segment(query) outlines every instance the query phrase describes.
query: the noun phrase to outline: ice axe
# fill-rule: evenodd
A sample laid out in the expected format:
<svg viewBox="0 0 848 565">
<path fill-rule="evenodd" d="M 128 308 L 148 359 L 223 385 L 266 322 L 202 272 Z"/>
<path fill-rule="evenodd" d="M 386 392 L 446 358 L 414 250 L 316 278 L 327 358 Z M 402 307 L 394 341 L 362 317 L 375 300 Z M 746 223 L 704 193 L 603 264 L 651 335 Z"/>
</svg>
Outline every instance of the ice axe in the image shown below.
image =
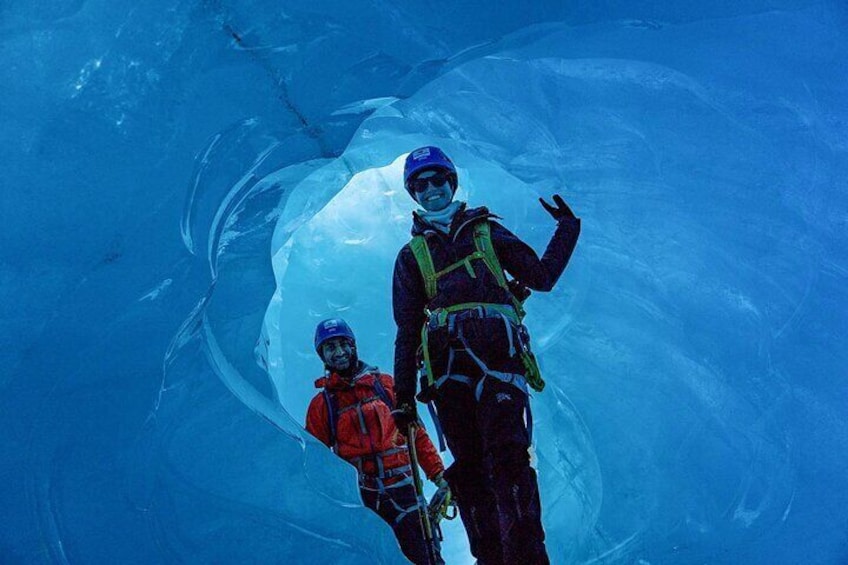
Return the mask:
<svg viewBox="0 0 848 565">
<path fill-rule="evenodd" d="M 434 534 L 433 525 L 431 521 L 427 503 L 423 490 L 423 485 L 419 468 L 417 452 L 415 444 L 416 430 L 417 424 L 413 422 L 408 425 L 407 430 L 407 441 L 413 475 L 414 487 L 416 495 L 419 521 L 427 548 L 428 562 L 432 565 L 437 565 L 439 562 L 436 557 L 436 542 Z"/>
</svg>

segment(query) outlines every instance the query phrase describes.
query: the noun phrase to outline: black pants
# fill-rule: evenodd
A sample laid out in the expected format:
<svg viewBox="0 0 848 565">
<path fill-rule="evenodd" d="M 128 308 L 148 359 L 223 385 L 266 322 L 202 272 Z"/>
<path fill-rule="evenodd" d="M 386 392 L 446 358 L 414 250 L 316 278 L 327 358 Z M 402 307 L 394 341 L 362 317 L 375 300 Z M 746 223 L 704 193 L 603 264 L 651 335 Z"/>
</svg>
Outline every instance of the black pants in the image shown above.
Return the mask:
<svg viewBox="0 0 848 565">
<path fill-rule="evenodd" d="M 519 388 L 492 377 L 485 377 L 479 400 L 475 396 L 475 388 L 482 378 L 482 370 L 462 354 L 453 366 L 452 374 L 463 374 L 471 377 L 471 385 L 449 379 L 442 385 L 435 401 L 443 431 L 455 461 L 444 474 L 455 496 L 469 540 L 472 553 L 480 565 L 549 564 L 541 521 L 541 508 L 535 470 L 530 466 L 529 449 L 530 438 L 524 419 L 527 396 Z"/>
<path fill-rule="evenodd" d="M 365 506 L 373 510 L 386 522 L 391 526 L 402 550 L 407 559 L 417 565 L 445 565 L 440 555 L 438 541 L 434 549 L 436 559 L 435 564 L 431 562 L 428 556 L 428 549 L 421 526 L 417 509 L 417 500 L 414 488 L 411 484 L 400 487 L 389 488 L 383 493 L 372 490 L 360 488 L 360 492 Z"/>
</svg>

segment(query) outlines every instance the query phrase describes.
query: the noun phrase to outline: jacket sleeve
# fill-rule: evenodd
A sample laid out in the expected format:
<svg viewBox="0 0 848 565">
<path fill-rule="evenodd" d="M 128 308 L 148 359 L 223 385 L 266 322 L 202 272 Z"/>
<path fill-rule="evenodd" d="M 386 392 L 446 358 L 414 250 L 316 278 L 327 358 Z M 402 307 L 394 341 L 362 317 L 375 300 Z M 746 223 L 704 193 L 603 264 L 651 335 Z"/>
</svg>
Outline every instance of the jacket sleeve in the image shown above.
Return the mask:
<svg viewBox="0 0 848 565">
<path fill-rule="evenodd" d="M 533 290 L 548 291 L 552 289 L 566 267 L 576 244 L 580 231 L 580 218 L 570 218 L 559 221 L 553 236 L 540 260 L 534 250 L 507 229 L 496 222 L 491 221 L 493 246 L 503 268 L 510 274 Z"/>
<path fill-rule="evenodd" d="M 394 372 L 396 397 L 398 406 L 405 404 L 415 406 L 416 378 L 417 371 L 416 356 L 421 340 L 420 332 L 424 322 L 424 310 L 427 303 L 422 276 L 410 247 L 406 245 L 400 251 L 395 263 L 393 278 L 393 312 L 397 330 L 395 345 Z"/>
<path fill-rule="evenodd" d="M 424 471 L 428 479 L 432 480 L 435 476 L 444 471 L 444 465 L 438 452 L 423 426 L 419 426 L 416 431 L 415 444 L 420 466 Z"/>
<path fill-rule="evenodd" d="M 329 422 L 326 403 L 322 394 L 318 394 L 311 401 L 307 411 L 306 420 L 306 430 L 324 444 L 330 447 L 330 437 Z"/>
<path fill-rule="evenodd" d="M 390 403 L 388 407 L 393 410 L 396 405 L 395 387 L 394 380 L 390 375 L 381 373 L 379 376 L 380 381 L 383 387 L 387 394 Z"/>
</svg>

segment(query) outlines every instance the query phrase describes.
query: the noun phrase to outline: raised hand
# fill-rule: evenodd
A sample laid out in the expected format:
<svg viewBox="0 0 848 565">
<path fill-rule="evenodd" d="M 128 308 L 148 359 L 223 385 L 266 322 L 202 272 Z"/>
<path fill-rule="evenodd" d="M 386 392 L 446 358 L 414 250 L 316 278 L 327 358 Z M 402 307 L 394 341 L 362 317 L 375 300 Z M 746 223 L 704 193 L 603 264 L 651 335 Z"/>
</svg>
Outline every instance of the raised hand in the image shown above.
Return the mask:
<svg viewBox="0 0 848 565">
<path fill-rule="evenodd" d="M 572 211 L 559 194 L 554 194 L 552 198 L 555 205 L 548 204 L 543 198 L 539 198 L 540 202 L 545 209 L 558 222 L 563 219 L 574 219 L 576 217 Z"/>
</svg>

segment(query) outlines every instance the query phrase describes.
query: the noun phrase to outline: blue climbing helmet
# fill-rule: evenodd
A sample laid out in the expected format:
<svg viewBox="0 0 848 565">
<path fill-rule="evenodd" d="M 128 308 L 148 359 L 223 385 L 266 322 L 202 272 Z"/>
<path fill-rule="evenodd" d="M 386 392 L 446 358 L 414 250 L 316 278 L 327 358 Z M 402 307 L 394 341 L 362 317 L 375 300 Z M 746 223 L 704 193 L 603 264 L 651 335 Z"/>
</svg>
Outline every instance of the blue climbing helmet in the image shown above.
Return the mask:
<svg viewBox="0 0 848 565">
<path fill-rule="evenodd" d="M 355 345 L 355 337 L 353 332 L 349 325 L 341 318 L 330 318 L 319 323 L 316 328 L 314 338 L 314 347 L 319 356 L 321 356 L 321 345 L 328 340 L 337 337 L 343 337 L 349 339 L 352 345 Z"/>
<path fill-rule="evenodd" d="M 430 169 L 444 169 L 450 172 L 449 181 L 452 189 L 455 193 L 457 186 L 457 174 L 455 166 L 451 160 L 440 148 L 433 146 L 425 146 L 414 150 L 406 157 L 404 169 L 404 185 L 408 193 L 415 199 L 415 194 L 409 183 L 410 179 L 420 172 Z"/>
</svg>

